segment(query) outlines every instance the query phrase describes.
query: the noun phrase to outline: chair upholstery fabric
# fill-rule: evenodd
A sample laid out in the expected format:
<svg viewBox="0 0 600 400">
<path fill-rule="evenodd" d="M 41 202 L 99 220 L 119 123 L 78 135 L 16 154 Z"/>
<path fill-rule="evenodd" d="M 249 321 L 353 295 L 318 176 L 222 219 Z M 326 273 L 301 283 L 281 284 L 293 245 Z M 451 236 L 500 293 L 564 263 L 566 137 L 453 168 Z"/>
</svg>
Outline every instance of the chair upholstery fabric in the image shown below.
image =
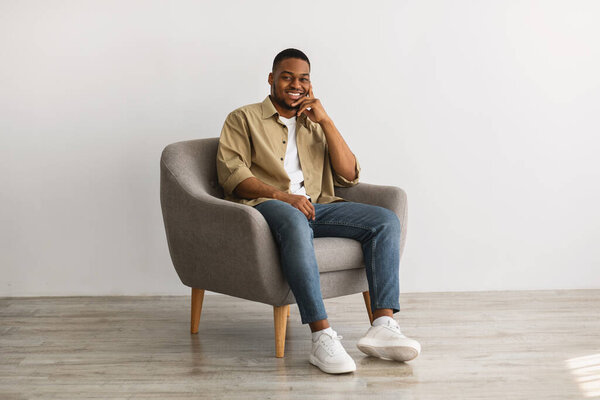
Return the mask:
<svg viewBox="0 0 600 400">
<path fill-rule="evenodd" d="M 277 245 L 263 216 L 252 207 L 224 200 L 222 190 L 217 182 L 216 161 L 218 138 L 185 141 L 171 144 L 162 151 L 160 194 L 163 217 L 170 254 L 178 276 L 186 286 L 207 290 L 276 306 L 295 303 L 294 298 L 281 270 Z M 315 238 L 314 242 L 315 252 L 321 275 L 321 290 L 324 298 L 328 298 L 368 291 L 361 246 L 356 240 L 341 238 Z M 399 217 L 402 229 L 400 251 L 401 255 L 405 246 L 407 210 L 405 191 L 396 187 L 361 183 L 351 188 L 336 188 L 336 194 L 347 200 L 381 206 L 392 210 Z"/>
</svg>

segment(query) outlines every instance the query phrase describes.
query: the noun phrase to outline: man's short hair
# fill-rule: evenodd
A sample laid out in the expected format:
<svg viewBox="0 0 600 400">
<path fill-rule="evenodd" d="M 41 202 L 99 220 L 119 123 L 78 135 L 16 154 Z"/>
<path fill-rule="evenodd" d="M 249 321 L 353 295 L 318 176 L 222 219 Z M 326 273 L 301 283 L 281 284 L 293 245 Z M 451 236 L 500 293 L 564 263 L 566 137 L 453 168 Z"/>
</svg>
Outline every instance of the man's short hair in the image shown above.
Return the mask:
<svg viewBox="0 0 600 400">
<path fill-rule="evenodd" d="M 289 48 L 284 50 L 277 54 L 273 62 L 272 72 L 274 72 L 279 63 L 284 60 L 290 58 L 295 58 L 303 60 L 307 62 L 309 66 L 310 71 L 310 62 L 307 56 L 302 51 L 293 48 Z"/>
</svg>

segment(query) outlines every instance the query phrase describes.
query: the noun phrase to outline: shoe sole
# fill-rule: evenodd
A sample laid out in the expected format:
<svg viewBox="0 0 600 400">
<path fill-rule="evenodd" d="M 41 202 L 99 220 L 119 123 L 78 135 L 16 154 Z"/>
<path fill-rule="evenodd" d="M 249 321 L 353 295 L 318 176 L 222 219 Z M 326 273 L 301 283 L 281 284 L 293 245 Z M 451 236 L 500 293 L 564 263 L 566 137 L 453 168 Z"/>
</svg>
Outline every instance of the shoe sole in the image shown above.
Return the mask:
<svg viewBox="0 0 600 400">
<path fill-rule="evenodd" d="M 359 344 L 357 346 L 359 350 L 368 355 L 386 360 L 391 360 L 403 362 L 415 359 L 420 354 L 415 348 L 407 346 L 378 346 L 370 344 Z"/>
<path fill-rule="evenodd" d="M 311 354 L 309 358 L 309 362 L 320 369 L 324 372 L 331 374 L 341 374 L 346 373 L 353 372 L 357 369 L 355 365 L 351 367 L 345 366 L 329 366 L 321 362 L 315 357 Z"/>
</svg>

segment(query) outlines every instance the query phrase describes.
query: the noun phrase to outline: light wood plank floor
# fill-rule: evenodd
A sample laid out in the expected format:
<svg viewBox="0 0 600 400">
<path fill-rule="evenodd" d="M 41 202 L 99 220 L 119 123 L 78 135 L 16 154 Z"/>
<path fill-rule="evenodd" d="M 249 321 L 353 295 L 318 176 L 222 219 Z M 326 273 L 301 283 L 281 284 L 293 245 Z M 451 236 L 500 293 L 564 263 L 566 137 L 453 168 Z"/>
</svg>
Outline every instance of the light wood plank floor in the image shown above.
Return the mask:
<svg viewBox="0 0 600 400">
<path fill-rule="evenodd" d="M 600 398 L 600 290 L 545 291 L 405 294 L 401 296 L 402 311 L 396 316 L 406 334 L 419 340 L 424 348 L 420 357 L 408 363 L 394 363 L 365 356 L 354 345 L 369 326 L 361 294 L 325 301 L 332 325 L 344 338 L 342 342 L 357 364 L 356 373 L 336 376 L 324 374 L 307 362 L 310 344 L 308 327 L 301 325 L 297 308 L 292 305 L 284 359 L 274 358 L 273 314 L 270 306 L 221 295 L 208 294 L 205 298 L 198 336 L 189 334 L 190 297 L 106 297 L 0 298 L 0 399 L 195 399 L 199 398 L 290 399 L 546 399 L 573 399 Z"/>
</svg>

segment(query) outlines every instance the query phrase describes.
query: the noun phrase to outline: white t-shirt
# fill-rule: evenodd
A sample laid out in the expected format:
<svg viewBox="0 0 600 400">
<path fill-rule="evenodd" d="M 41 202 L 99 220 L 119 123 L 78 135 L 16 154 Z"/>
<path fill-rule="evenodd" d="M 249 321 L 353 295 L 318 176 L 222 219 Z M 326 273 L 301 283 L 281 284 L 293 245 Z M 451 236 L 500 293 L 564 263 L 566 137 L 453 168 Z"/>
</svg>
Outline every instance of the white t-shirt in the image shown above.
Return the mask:
<svg viewBox="0 0 600 400">
<path fill-rule="evenodd" d="M 296 136 L 296 117 L 290 118 L 285 118 L 279 115 L 279 119 L 286 125 L 288 132 L 287 146 L 284 161 L 284 167 L 290 179 L 290 190 L 293 194 L 306 196 L 308 198 L 304 185 L 304 179 L 298 155 Z"/>
</svg>

